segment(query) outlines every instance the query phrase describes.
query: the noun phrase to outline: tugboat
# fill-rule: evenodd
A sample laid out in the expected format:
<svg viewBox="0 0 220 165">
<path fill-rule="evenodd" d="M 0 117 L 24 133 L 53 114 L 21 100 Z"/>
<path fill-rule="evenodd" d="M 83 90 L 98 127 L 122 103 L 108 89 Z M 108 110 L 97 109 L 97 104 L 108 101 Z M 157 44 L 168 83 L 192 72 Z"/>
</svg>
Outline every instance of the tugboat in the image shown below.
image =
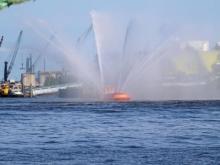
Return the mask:
<svg viewBox="0 0 220 165">
<path fill-rule="evenodd" d="M 8 83 L 4 83 L 2 84 L 1 85 L 0 92 L 0 96 L 3 97 L 8 97 L 9 93 L 9 87 Z"/>
<path fill-rule="evenodd" d="M 22 92 L 22 87 L 21 83 L 13 83 L 15 84 L 11 84 L 10 87 L 9 93 L 9 97 L 24 97 L 24 94 Z"/>
<path fill-rule="evenodd" d="M 118 93 L 113 93 L 112 96 L 112 100 L 115 101 L 122 102 L 126 102 L 130 101 L 130 96 L 126 93 L 122 92 L 124 93 L 120 92 Z"/>
<path fill-rule="evenodd" d="M 115 90 L 115 88 L 111 86 L 107 86 L 104 91 L 104 100 L 110 101 L 123 102 L 127 102 L 131 100 L 130 95 L 125 92 L 123 92 L 119 90 L 120 91 Z"/>
<path fill-rule="evenodd" d="M 8 82 L 6 82 L 1 84 L 0 92 L 0 96 L 3 97 L 24 97 L 24 94 L 22 92 L 22 87 L 21 83 L 12 81 Z"/>
</svg>

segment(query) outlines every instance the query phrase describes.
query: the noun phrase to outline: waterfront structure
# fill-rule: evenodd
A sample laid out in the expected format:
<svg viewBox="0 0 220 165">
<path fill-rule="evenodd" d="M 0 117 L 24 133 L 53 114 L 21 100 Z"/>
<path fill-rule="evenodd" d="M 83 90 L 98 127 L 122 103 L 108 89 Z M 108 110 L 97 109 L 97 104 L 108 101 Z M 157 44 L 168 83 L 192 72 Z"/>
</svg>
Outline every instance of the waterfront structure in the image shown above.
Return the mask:
<svg viewBox="0 0 220 165">
<path fill-rule="evenodd" d="M 29 86 L 36 87 L 37 85 L 35 75 L 36 74 L 30 73 L 23 73 L 21 76 L 21 81 L 24 88 L 27 87 L 31 87 Z"/>
<path fill-rule="evenodd" d="M 189 40 L 191 41 L 186 41 L 181 43 L 180 46 L 182 49 L 191 48 L 195 50 L 196 51 L 201 51 L 205 52 L 210 50 L 210 45 L 209 41 L 203 40 Z"/>
<path fill-rule="evenodd" d="M 60 84 L 60 82 L 63 76 L 63 73 L 59 71 L 55 71 L 51 72 L 39 72 L 38 75 L 39 86 L 48 86 Z"/>
</svg>

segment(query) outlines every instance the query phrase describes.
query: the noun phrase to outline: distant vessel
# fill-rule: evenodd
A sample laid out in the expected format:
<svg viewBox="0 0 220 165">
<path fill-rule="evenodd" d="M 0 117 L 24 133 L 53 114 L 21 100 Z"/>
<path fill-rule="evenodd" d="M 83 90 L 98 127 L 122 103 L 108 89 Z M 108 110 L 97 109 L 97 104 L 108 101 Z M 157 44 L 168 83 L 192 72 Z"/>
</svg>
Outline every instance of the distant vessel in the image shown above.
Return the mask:
<svg viewBox="0 0 220 165">
<path fill-rule="evenodd" d="M 123 101 L 127 102 L 125 101 L 130 101 L 131 98 L 130 97 L 127 93 L 123 93 L 121 92 L 119 93 L 113 93 L 112 98 L 114 101 L 125 102 Z"/>
<path fill-rule="evenodd" d="M 66 87 L 68 88 L 60 89 L 59 90 L 59 97 L 64 98 L 78 98 L 82 97 L 82 92 L 80 86 L 79 88 L 73 87 Z"/>
<path fill-rule="evenodd" d="M 24 97 L 24 95 L 22 91 L 22 87 L 21 83 L 15 83 L 13 86 L 12 84 L 10 88 L 9 95 L 11 97 Z"/>
<path fill-rule="evenodd" d="M 106 94 L 105 93 L 104 100 L 111 101 L 122 102 L 126 102 L 131 100 L 130 96 L 126 93 L 124 92 L 117 92 L 113 93 Z"/>
<path fill-rule="evenodd" d="M 106 86 L 104 90 L 104 100 L 111 101 L 126 102 L 131 100 L 131 98 L 128 93 L 120 91 L 121 90 L 117 90 L 114 86 Z"/>
<path fill-rule="evenodd" d="M 5 82 L 1 84 L 0 91 L 0 96 L 3 97 L 24 97 L 24 94 L 22 92 L 22 87 L 21 83 L 17 82 L 9 81 L 11 82 Z"/>
</svg>

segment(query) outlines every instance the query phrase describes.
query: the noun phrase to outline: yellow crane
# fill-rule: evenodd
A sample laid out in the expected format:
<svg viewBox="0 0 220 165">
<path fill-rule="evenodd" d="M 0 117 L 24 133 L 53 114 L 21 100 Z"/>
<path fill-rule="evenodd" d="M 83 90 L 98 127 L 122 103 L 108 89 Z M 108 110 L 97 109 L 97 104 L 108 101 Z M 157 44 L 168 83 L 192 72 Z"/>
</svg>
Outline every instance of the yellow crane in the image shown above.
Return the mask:
<svg viewBox="0 0 220 165">
<path fill-rule="evenodd" d="M 8 80 L 8 78 L 13 68 L 16 57 L 20 46 L 22 36 L 23 32 L 22 30 L 21 30 L 18 37 L 15 47 L 13 51 L 13 52 L 12 58 L 9 64 L 9 68 L 8 65 L 8 61 L 5 61 L 4 70 L 4 80 L 2 84 L 1 85 L 0 95 L 4 97 L 4 96 L 8 96 L 10 91 L 10 84 Z"/>
</svg>

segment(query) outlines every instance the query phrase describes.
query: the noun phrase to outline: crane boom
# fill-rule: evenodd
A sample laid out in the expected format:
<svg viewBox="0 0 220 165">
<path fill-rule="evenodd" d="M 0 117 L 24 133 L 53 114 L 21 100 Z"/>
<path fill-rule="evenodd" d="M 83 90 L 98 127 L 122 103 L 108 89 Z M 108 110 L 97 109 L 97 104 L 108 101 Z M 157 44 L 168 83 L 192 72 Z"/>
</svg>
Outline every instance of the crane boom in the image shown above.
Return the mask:
<svg viewBox="0 0 220 165">
<path fill-rule="evenodd" d="M 45 46 L 42 50 L 39 55 L 33 63 L 33 65 L 31 62 L 31 66 L 30 66 L 32 71 L 34 72 L 35 70 L 35 68 L 38 62 L 42 57 L 43 55 L 44 57 L 44 54 L 47 50 L 51 44 L 51 41 L 56 37 L 53 35 L 51 35 L 48 41 Z"/>
<path fill-rule="evenodd" d="M 0 48 L 2 45 L 4 37 L 2 36 L 0 40 Z"/>
<path fill-rule="evenodd" d="M 92 24 L 87 28 L 89 29 L 85 29 L 87 30 L 81 34 L 81 35 L 77 40 L 76 45 L 77 47 L 86 40 L 90 33 L 92 32 L 93 28 L 93 24 Z"/>
<path fill-rule="evenodd" d="M 13 68 L 14 64 L 18 51 L 20 47 L 21 40 L 23 32 L 22 30 L 21 30 L 18 37 L 15 47 L 15 49 L 13 51 L 13 55 L 11 60 L 9 64 L 9 67 L 7 67 L 8 63 L 6 60 L 5 64 L 4 79 L 4 81 L 7 81 L 10 74 Z"/>
</svg>

